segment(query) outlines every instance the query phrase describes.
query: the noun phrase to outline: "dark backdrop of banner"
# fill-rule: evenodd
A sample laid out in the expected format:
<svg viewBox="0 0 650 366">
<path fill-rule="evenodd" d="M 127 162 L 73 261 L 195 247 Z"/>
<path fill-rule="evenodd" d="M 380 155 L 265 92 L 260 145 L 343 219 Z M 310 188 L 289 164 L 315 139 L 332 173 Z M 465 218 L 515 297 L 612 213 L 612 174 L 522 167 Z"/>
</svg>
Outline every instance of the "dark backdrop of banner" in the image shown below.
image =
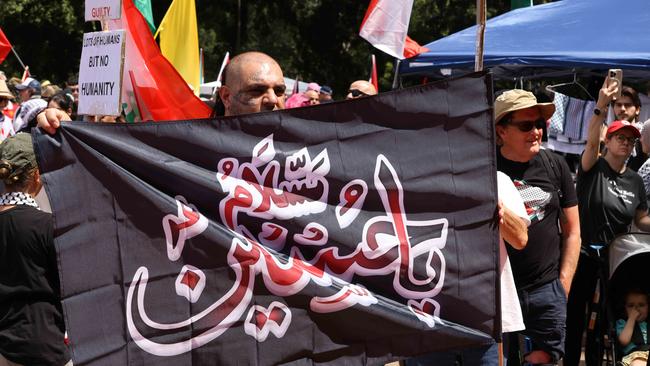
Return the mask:
<svg viewBox="0 0 650 366">
<path fill-rule="evenodd" d="M 35 132 L 37 154 L 53 212 L 64 309 L 75 365 L 275 365 L 376 364 L 430 351 L 490 343 L 500 332 L 498 305 L 498 234 L 495 227 L 496 185 L 491 79 L 487 74 L 473 74 L 467 77 L 383 94 L 379 96 L 298 109 L 209 120 L 132 124 L 65 123 L 54 137 Z"/>
</svg>

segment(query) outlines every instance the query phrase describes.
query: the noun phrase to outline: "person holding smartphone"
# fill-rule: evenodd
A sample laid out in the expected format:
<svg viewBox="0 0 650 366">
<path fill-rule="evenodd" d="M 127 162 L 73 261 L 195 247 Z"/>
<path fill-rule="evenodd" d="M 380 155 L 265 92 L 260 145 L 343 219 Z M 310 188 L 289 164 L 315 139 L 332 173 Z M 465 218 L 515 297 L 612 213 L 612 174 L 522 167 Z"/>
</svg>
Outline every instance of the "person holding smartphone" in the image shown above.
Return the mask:
<svg viewBox="0 0 650 366">
<path fill-rule="evenodd" d="M 578 171 L 576 189 L 578 194 L 582 245 L 578 265 L 571 289 L 567 309 L 567 329 L 565 366 L 577 366 L 580 360 L 582 335 L 585 328 L 585 312 L 593 297 L 599 278 L 602 285 L 607 281 L 607 246 L 616 236 L 629 231 L 630 225 L 634 222 L 638 228 L 644 231 L 650 231 L 650 216 L 648 216 L 645 190 L 642 178 L 626 166 L 627 162 L 640 135 L 639 130 L 627 119 L 614 121 L 606 128 L 605 143 L 606 151 L 602 157 L 599 153 L 599 140 L 609 105 L 621 87 L 618 82 L 608 76 L 600 89 L 597 104 L 589 123 L 588 138 Z M 601 331 L 598 327 L 599 322 L 596 317 L 594 329 L 587 334 L 587 343 L 585 352 L 587 365 L 599 365 L 602 358 L 602 350 L 597 347 Z M 589 316 L 600 317 L 598 306 L 592 306 L 589 312 Z M 626 97 L 620 96 L 619 102 Z"/>
</svg>

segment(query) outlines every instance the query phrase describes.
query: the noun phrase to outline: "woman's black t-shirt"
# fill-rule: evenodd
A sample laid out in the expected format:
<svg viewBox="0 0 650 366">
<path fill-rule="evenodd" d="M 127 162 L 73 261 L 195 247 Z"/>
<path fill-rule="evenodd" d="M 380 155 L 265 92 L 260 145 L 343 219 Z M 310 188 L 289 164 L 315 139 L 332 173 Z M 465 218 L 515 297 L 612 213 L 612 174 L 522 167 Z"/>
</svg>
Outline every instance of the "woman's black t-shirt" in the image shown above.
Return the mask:
<svg viewBox="0 0 650 366">
<path fill-rule="evenodd" d="M 69 352 L 64 342 L 65 329 L 59 294 L 59 281 L 51 215 L 29 206 L 19 205 L 0 213 L 0 353 L 9 360 L 24 365 L 63 365 L 70 360 Z"/>
<path fill-rule="evenodd" d="M 562 243 L 558 219 L 562 209 L 576 205 L 578 201 L 569 168 L 565 161 L 557 155 L 552 153 L 547 154 L 557 168 L 559 175 L 559 187 L 563 194 L 561 199 L 551 177 L 545 168 L 540 152 L 529 162 L 522 163 L 509 160 L 503 157 L 498 149 L 497 154 L 497 169 L 508 175 L 513 181 L 523 199 L 531 223 L 528 229 L 528 243 L 524 249 L 518 250 L 506 245 L 510 260 L 516 285 L 519 290 L 533 289 L 559 278 L 560 256 Z"/>
<path fill-rule="evenodd" d="M 646 194 L 642 178 L 635 172 L 628 168 L 622 173 L 618 173 L 611 168 L 605 159 L 601 157 L 589 171 L 585 172 L 579 166 L 577 182 L 581 228 L 582 245 L 597 244 L 608 244 L 615 236 L 627 232 L 634 219 L 637 210 L 647 210 Z"/>
</svg>

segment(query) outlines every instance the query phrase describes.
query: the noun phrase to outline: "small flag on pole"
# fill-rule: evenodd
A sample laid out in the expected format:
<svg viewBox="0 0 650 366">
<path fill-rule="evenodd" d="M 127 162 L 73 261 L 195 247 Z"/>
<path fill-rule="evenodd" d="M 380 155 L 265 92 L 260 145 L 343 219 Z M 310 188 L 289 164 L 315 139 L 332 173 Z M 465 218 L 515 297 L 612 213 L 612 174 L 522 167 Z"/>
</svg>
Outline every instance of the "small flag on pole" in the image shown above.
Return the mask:
<svg viewBox="0 0 650 366">
<path fill-rule="evenodd" d="M 212 99 L 216 101 L 216 96 L 219 90 L 219 89 L 223 84 L 223 74 L 226 66 L 229 62 L 229 52 L 226 52 L 226 53 L 222 62 L 216 81 L 217 81 L 216 86 L 213 90 L 212 95 Z"/>
<path fill-rule="evenodd" d="M 376 59 L 374 54 L 372 54 L 371 57 L 371 73 L 369 81 L 375 88 L 375 90 L 379 91 L 378 84 L 377 70 L 376 63 Z"/>
<path fill-rule="evenodd" d="M 11 43 L 9 41 L 5 35 L 1 28 L 0 29 L 0 63 L 2 63 L 6 57 L 9 52 L 11 51 L 12 47 Z"/>
<path fill-rule="evenodd" d="M 300 92 L 299 91 L 300 76 L 298 75 L 297 75 L 294 80 L 294 82 L 291 95 L 295 95 Z"/>
<path fill-rule="evenodd" d="M 410 58 L 418 55 L 425 52 L 429 51 L 429 49 L 420 45 L 419 44 L 419 43 L 412 39 L 407 35 L 406 38 L 403 53 L 405 58 Z"/>
<path fill-rule="evenodd" d="M 219 82 L 219 86 L 222 84 L 223 80 L 223 73 L 227 64 L 229 63 L 229 52 L 226 52 L 226 53 L 223 60 L 218 74 L 217 81 Z"/>
<path fill-rule="evenodd" d="M 380 50 L 396 58 L 401 59 L 412 57 L 427 50 L 408 37 L 407 33 L 414 0 L 371 0 L 361 25 L 359 35 Z"/>
<path fill-rule="evenodd" d="M 29 70 L 29 66 L 25 66 L 23 74 L 21 80 L 23 83 L 27 78 L 31 77 L 30 71 Z"/>
</svg>

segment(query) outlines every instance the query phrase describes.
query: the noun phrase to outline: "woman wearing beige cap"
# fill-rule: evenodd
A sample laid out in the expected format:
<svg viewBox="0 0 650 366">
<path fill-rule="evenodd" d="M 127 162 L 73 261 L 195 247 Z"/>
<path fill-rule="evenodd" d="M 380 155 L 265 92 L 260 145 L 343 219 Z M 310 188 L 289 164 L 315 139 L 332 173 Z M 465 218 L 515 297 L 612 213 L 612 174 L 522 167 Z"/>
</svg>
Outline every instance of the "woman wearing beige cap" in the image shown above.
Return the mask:
<svg viewBox="0 0 650 366">
<path fill-rule="evenodd" d="M 56 252 L 54 247 L 52 218 L 50 214 L 40 211 L 33 197 L 38 193 L 42 186 L 30 134 L 19 133 L 4 140 L 0 145 L 0 178 L 5 184 L 6 192 L 0 196 L 0 366 L 13 365 L 71 365 L 70 354 L 64 342 L 65 329 L 60 299 Z"/>
</svg>

